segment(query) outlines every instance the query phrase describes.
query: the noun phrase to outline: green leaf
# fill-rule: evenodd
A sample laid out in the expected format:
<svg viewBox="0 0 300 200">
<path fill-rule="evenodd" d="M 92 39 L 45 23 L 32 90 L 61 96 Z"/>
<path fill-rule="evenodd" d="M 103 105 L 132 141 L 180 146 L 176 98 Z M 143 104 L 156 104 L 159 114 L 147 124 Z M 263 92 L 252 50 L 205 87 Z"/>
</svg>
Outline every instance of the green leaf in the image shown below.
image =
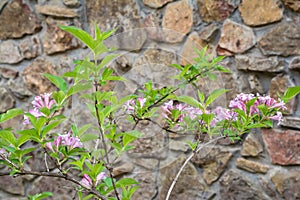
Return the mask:
<svg viewBox="0 0 300 200">
<path fill-rule="evenodd" d="M 23 110 L 16 108 L 12 109 L 11 109 L 7 111 L 7 112 L 0 115 L 0 123 L 1 123 L 15 117 L 24 113 Z"/>
<path fill-rule="evenodd" d="M 177 100 L 185 103 L 197 108 L 201 108 L 202 106 L 197 100 L 189 96 L 179 96 L 175 98 Z"/>
<path fill-rule="evenodd" d="M 100 69 L 106 65 L 112 60 L 118 56 L 118 54 L 110 54 L 106 56 L 102 59 L 102 60 L 100 64 L 97 66 L 97 70 L 99 71 Z"/>
<path fill-rule="evenodd" d="M 73 35 L 78 39 L 84 43 L 86 45 L 92 50 L 95 48 L 94 40 L 91 35 L 90 35 L 86 32 L 85 31 L 74 26 L 59 26 L 61 29 L 72 34 Z"/>
<path fill-rule="evenodd" d="M 53 121 L 44 127 L 42 131 L 42 137 L 43 137 L 50 131 L 62 123 L 65 119 L 66 118 L 58 120 L 57 121 Z"/>
<path fill-rule="evenodd" d="M 75 85 L 74 85 L 71 87 L 70 88 L 67 94 L 67 96 L 70 96 L 79 92 L 89 90 L 91 87 L 92 89 L 92 87 L 91 83 L 79 83 Z"/>
<path fill-rule="evenodd" d="M 23 144 L 30 140 L 31 137 L 28 135 L 20 135 L 22 136 L 18 137 L 17 142 L 17 147 L 19 147 Z"/>
<path fill-rule="evenodd" d="M 289 87 L 285 92 L 282 98 L 282 99 L 284 102 L 285 103 L 289 102 L 290 100 L 298 94 L 300 93 L 300 86 L 297 86 L 293 87 Z"/>
<path fill-rule="evenodd" d="M 220 96 L 228 91 L 229 90 L 223 89 L 217 89 L 213 91 L 208 97 L 206 101 L 206 106 L 210 105 L 213 101 L 214 101 Z"/>
<path fill-rule="evenodd" d="M 47 120 L 48 119 L 44 117 L 40 117 L 33 123 L 32 124 L 37 131 L 39 133 L 40 133 L 42 128 L 45 124 Z"/>
<path fill-rule="evenodd" d="M 66 81 L 62 78 L 61 77 L 50 74 L 43 73 L 45 74 L 42 74 L 58 88 L 65 93 L 66 93 L 67 89 L 68 89 Z"/>
<path fill-rule="evenodd" d="M 139 183 L 135 180 L 131 178 L 124 178 L 120 180 L 116 183 L 116 187 L 118 188 L 122 186 L 128 186 L 137 184 Z"/>
<path fill-rule="evenodd" d="M 52 95 L 53 99 L 55 100 L 58 105 L 60 105 L 64 103 L 63 101 L 64 101 L 66 96 L 65 93 L 66 92 L 60 91 L 56 91 L 58 92 L 53 92 Z"/>
<path fill-rule="evenodd" d="M 123 138 L 123 144 L 125 148 L 129 143 L 130 143 L 138 138 L 142 136 L 142 135 L 143 134 L 138 131 L 134 130 L 129 132 L 124 133 Z"/>
<path fill-rule="evenodd" d="M 89 133 L 85 134 L 80 136 L 80 141 L 83 142 L 95 140 L 99 138 L 99 136 L 95 134 Z"/>
<path fill-rule="evenodd" d="M 17 141 L 15 136 L 14 135 L 11 131 L 7 130 L 3 129 L 5 130 L 0 130 L 0 138 L 4 139 L 5 140 L 11 144 L 15 147 L 18 145 L 16 145 L 16 141 Z"/>
</svg>

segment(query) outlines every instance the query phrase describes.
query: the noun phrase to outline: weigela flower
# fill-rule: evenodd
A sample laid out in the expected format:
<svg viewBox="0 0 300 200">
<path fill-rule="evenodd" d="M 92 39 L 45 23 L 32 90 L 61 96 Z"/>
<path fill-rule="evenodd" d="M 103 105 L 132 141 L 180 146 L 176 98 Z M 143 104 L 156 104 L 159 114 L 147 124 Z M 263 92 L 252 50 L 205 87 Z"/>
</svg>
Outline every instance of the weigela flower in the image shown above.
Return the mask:
<svg viewBox="0 0 300 200">
<path fill-rule="evenodd" d="M 66 134 L 58 135 L 58 136 L 54 141 L 53 143 L 56 149 L 57 150 L 58 150 L 60 146 L 65 146 L 71 149 L 78 148 L 82 148 L 83 146 L 83 145 L 78 137 L 74 136 L 71 135 L 72 132 L 70 131 Z M 45 146 L 51 151 L 54 152 L 53 146 L 51 142 L 47 142 Z"/>
<path fill-rule="evenodd" d="M 82 180 L 79 182 L 87 188 L 91 189 L 93 185 L 93 182 L 91 178 L 86 174 L 84 174 Z M 97 186 L 100 181 L 106 178 L 106 176 L 105 172 L 102 172 L 98 174 L 96 178 L 96 181 L 95 186 Z"/>
<path fill-rule="evenodd" d="M 56 102 L 51 97 L 51 93 L 46 93 L 39 96 L 36 96 L 32 102 L 32 104 L 34 108 L 29 110 L 30 111 L 28 112 L 37 118 L 42 116 L 46 116 L 41 112 L 40 113 L 39 109 L 45 107 L 49 109 L 51 109 Z M 24 116 L 24 119 L 23 124 L 25 125 L 30 124 L 29 118 L 26 116 Z"/>
</svg>

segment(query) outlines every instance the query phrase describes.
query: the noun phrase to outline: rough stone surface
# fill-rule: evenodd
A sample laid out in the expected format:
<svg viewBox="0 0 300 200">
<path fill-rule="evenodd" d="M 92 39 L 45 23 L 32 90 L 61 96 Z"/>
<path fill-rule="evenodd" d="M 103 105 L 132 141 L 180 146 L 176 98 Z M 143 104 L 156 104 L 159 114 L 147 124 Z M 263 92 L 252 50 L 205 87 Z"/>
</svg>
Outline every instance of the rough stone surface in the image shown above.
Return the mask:
<svg viewBox="0 0 300 200">
<path fill-rule="evenodd" d="M 197 0 L 197 2 L 199 10 L 201 17 L 205 22 L 218 21 L 222 21 L 224 20 L 231 15 L 237 6 L 237 3 L 233 1 L 229 0 L 213 0 L 215 1 L 207 0 Z"/>
<path fill-rule="evenodd" d="M 61 17 L 72 18 L 76 17 L 79 15 L 72 9 L 68 8 L 64 8 L 60 6 L 50 5 L 46 5 L 40 6 L 42 5 L 37 5 L 35 6 L 37 10 L 40 14 L 53 16 L 57 17 Z"/>
<path fill-rule="evenodd" d="M 1 101 L 0 108 L 0 113 L 6 112 L 9 109 L 13 108 L 15 104 L 15 100 L 14 99 L 7 90 L 6 88 L 1 87 L 0 90 L 0 97 Z"/>
<path fill-rule="evenodd" d="M 200 179 L 197 171 L 195 167 L 190 163 L 184 168 L 184 169 L 178 179 L 178 181 L 175 186 L 171 194 L 170 199 L 174 200 L 191 199 L 197 199 L 197 194 L 203 194 L 205 190 L 205 188 L 204 184 L 200 182 Z M 171 184 L 177 173 L 184 162 L 185 160 L 185 156 L 181 154 L 176 160 L 172 162 L 164 168 L 160 169 L 158 177 L 159 178 L 159 182 L 161 186 L 158 198 L 159 200 L 163 200 L 166 197 L 169 187 Z M 203 199 L 204 198 L 198 197 L 199 199 Z"/>
<path fill-rule="evenodd" d="M 188 144 L 186 142 L 174 140 L 170 140 L 169 147 L 170 150 L 176 151 L 187 152 L 190 148 Z"/>
<path fill-rule="evenodd" d="M 272 200 L 278 200 L 280 199 L 278 193 L 277 195 L 276 189 L 272 182 L 268 179 L 270 178 L 264 177 L 259 177 L 259 181 L 260 185 L 265 193 L 269 196 L 270 196 Z"/>
<path fill-rule="evenodd" d="M 149 170 L 153 170 L 157 168 L 158 166 L 159 161 L 156 159 L 138 158 L 140 159 L 134 159 L 133 162 L 137 165 Z"/>
<path fill-rule="evenodd" d="M 32 36 L 34 37 L 27 38 L 21 41 L 19 45 L 19 47 L 21 54 L 24 58 L 29 59 L 34 58 L 41 54 L 41 46 L 40 39 L 36 36 Z"/>
<path fill-rule="evenodd" d="M 124 163 L 118 166 L 113 168 L 113 172 L 112 173 L 114 177 L 115 177 L 129 173 L 133 171 L 134 167 L 132 163 L 127 162 L 125 163 Z"/>
<path fill-rule="evenodd" d="M 256 75 L 250 74 L 248 77 L 249 86 L 250 92 L 254 94 L 258 93 L 261 94 L 265 93 L 261 82 L 259 79 L 260 78 Z"/>
<path fill-rule="evenodd" d="M 241 151 L 241 155 L 244 156 L 248 156 L 257 157 L 262 151 L 263 153 L 263 147 L 258 138 L 256 134 L 257 133 L 250 133 L 247 137 L 243 143 L 242 149 Z"/>
<path fill-rule="evenodd" d="M 184 1 L 180 1 L 173 3 L 167 5 L 163 19 L 162 26 L 164 30 L 165 35 L 165 39 L 167 42 L 174 43 L 181 42 L 186 34 L 190 32 L 193 21 L 192 18 L 192 9 L 189 4 L 188 5 L 187 1 L 182 0 Z"/>
<path fill-rule="evenodd" d="M 292 22 L 283 22 L 274 27 L 270 31 L 266 33 L 259 39 L 258 44 L 259 48 L 260 48 L 264 55 L 277 55 L 288 56 L 293 55 L 300 54 L 300 29 L 299 25 Z"/>
<path fill-rule="evenodd" d="M 136 173 L 138 174 L 134 176 L 134 179 L 139 182 L 139 187 L 133 195 L 131 199 L 133 200 L 148 199 L 153 199 L 157 194 L 157 189 L 155 185 L 156 181 L 155 178 L 155 174 L 150 172 L 139 172 L 141 173 Z"/>
<path fill-rule="evenodd" d="M 24 195 L 25 193 L 25 189 L 23 184 L 23 180 L 22 177 L 12 178 L 14 177 L 8 176 L 1 176 L 0 178 L 0 182 L 3 183 L 11 183 L 9 184 L 0 184 L 0 189 L 13 194 Z"/>
<path fill-rule="evenodd" d="M 241 4 L 239 6 L 239 10 L 244 21 L 246 25 L 253 26 L 258 26 L 262 25 L 267 24 L 281 20 L 283 16 L 283 11 L 282 7 L 283 7 L 279 1 L 269 0 L 243 0 Z"/>
<path fill-rule="evenodd" d="M 299 72 L 300 68 L 300 56 L 296 56 L 298 57 L 294 57 L 289 64 L 289 69 L 296 70 L 298 70 Z"/>
<path fill-rule="evenodd" d="M 80 5 L 80 0 L 63 0 L 63 2 L 66 6 L 71 7 L 79 7 Z"/>
<path fill-rule="evenodd" d="M 10 41 L 4 41 L 1 43 L 0 44 L 0 63 L 14 64 L 19 62 L 23 60 L 23 58 L 18 47 L 14 42 L 9 40 Z"/>
<path fill-rule="evenodd" d="M 150 7 L 155 8 L 159 8 L 170 2 L 175 1 L 173 0 L 143 0 L 144 4 Z"/>
<path fill-rule="evenodd" d="M 185 65 L 192 63 L 195 63 L 194 59 L 198 57 L 197 52 L 196 54 L 195 49 L 201 50 L 201 49 L 207 45 L 207 43 L 200 39 L 198 34 L 196 33 L 198 32 L 192 32 L 187 39 L 183 47 L 182 53 L 181 55 L 180 64 L 184 66 Z"/>
<path fill-rule="evenodd" d="M 211 42 L 216 36 L 219 31 L 219 30 L 218 26 L 214 23 L 212 23 L 210 24 L 202 29 L 202 30 L 199 31 L 199 37 L 203 40 L 207 42 Z"/>
<path fill-rule="evenodd" d="M 147 33 L 148 37 L 149 38 L 156 41 L 164 41 L 165 39 L 163 30 L 160 24 L 161 24 L 161 19 L 160 21 L 161 14 L 157 12 L 153 12 L 151 13 L 145 17 L 144 22 L 144 26 Z"/>
<path fill-rule="evenodd" d="M 300 171 L 292 170 L 290 170 L 286 172 L 276 172 L 271 178 L 272 181 L 275 185 L 277 190 L 280 194 L 282 199 L 300 199 L 300 190 L 299 192 L 300 184 Z"/>
<path fill-rule="evenodd" d="M 252 182 L 247 178 L 243 175 L 238 172 L 233 170 L 230 170 L 224 174 L 220 180 L 220 196 L 224 199 L 244 199 L 259 200 L 263 199 L 270 200 L 270 198 L 260 190 L 259 186 Z"/>
<path fill-rule="evenodd" d="M 57 21 L 50 18 L 46 19 L 47 25 L 47 30 L 44 36 L 43 45 L 44 51 L 48 54 L 52 54 L 60 52 L 63 52 L 67 50 L 72 49 L 79 47 L 79 43 L 75 37 L 74 37 L 70 34 L 62 30 L 58 27 L 59 23 L 61 25 L 68 25 L 63 21 Z"/>
<path fill-rule="evenodd" d="M 200 153 L 196 155 L 192 158 L 191 162 L 203 168 L 203 177 L 206 183 L 210 185 L 211 184 L 219 178 L 221 174 L 225 171 L 226 168 L 228 163 L 232 156 L 232 155 L 233 154 L 228 151 L 221 150 L 221 148 L 215 147 L 210 147 L 212 148 L 207 148 L 203 149 Z"/>
<path fill-rule="evenodd" d="M 299 117 L 295 117 L 285 116 L 283 119 L 283 121 L 281 121 L 280 126 L 288 127 L 292 128 L 296 128 L 300 130 L 300 119 Z"/>
<path fill-rule="evenodd" d="M 36 59 L 36 60 L 26 67 L 23 73 L 25 82 L 27 86 L 28 89 L 35 94 L 41 94 L 47 92 L 51 92 L 56 90 L 55 86 L 54 86 L 41 74 L 46 73 L 48 73 L 56 75 L 57 74 L 55 70 L 54 69 L 54 65 L 48 61 L 43 59 Z"/>
<path fill-rule="evenodd" d="M 241 24 L 239 24 L 231 20 L 228 19 L 224 22 L 221 33 L 221 37 L 218 44 L 220 48 L 227 50 L 234 53 L 242 53 L 254 46 L 256 42 L 255 40 L 255 36 L 251 28 L 248 27 Z"/>
<path fill-rule="evenodd" d="M 299 12 L 300 12 L 300 1 L 298 0 L 283 0 L 284 4 L 285 5 L 294 11 Z"/>
<path fill-rule="evenodd" d="M 270 155 L 271 161 L 273 164 L 288 165 L 293 165 L 300 164 L 300 133 L 299 131 L 289 130 L 284 131 L 273 129 L 263 129 L 262 132 L 263 139 L 265 144 L 266 144 L 269 155 Z"/>
<path fill-rule="evenodd" d="M 270 85 L 270 96 L 277 99 L 278 98 L 279 98 L 278 94 L 282 96 L 289 86 L 290 87 L 294 86 L 294 84 L 288 75 L 286 75 L 280 74 L 273 78 L 272 79 Z M 286 104 L 287 110 L 285 110 L 285 114 L 293 114 L 294 112 L 294 110 L 297 104 L 295 98 L 290 101 L 290 102 Z"/>
<path fill-rule="evenodd" d="M 22 3 L 22 0 L 14 0 L 10 2 L 3 9 L 0 16 L 0 39 L 17 38 L 19 38 L 26 34 L 31 34 L 36 32 L 40 30 L 41 26 L 37 19 L 36 15 L 31 11 L 30 7 L 26 4 Z"/>
<path fill-rule="evenodd" d="M 10 79 L 11 78 L 13 79 L 17 77 L 18 73 L 19 72 L 12 69 L 4 68 L 0 68 L 0 76 L 4 78 Z"/>
<path fill-rule="evenodd" d="M 236 166 L 241 169 L 243 169 L 250 172 L 255 173 L 262 173 L 264 174 L 268 172 L 270 166 L 262 164 L 258 162 L 251 161 L 243 158 L 238 158 L 236 161 Z"/>
<path fill-rule="evenodd" d="M 20 99 L 23 99 L 32 95 L 32 93 L 28 90 L 24 81 L 22 77 L 17 77 L 19 78 L 13 79 L 8 80 L 6 84 L 7 88 L 9 88 L 13 94 L 15 96 Z"/>
<path fill-rule="evenodd" d="M 282 72 L 284 69 L 284 63 L 283 61 L 278 59 L 278 57 L 274 56 L 265 58 L 263 57 L 258 57 L 246 55 L 236 55 L 235 57 L 236 65 L 237 69 L 244 70 L 256 71 L 260 71 L 265 72 L 265 71 L 270 72 Z"/>
</svg>

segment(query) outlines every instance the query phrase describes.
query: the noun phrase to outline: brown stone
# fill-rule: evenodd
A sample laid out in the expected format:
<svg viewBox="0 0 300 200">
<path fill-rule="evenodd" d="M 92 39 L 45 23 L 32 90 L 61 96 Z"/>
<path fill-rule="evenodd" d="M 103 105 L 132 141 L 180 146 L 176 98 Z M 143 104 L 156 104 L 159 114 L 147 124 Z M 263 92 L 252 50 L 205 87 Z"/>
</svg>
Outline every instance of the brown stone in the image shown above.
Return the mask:
<svg viewBox="0 0 300 200">
<path fill-rule="evenodd" d="M 298 117 L 286 116 L 282 119 L 284 120 L 280 123 L 280 127 L 281 126 L 292 128 L 299 129 L 300 131 L 300 118 Z"/>
<path fill-rule="evenodd" d="M 258 26 L 267 24 L 281 20 L 283 16 L 283 11 L 282 7 L 283 7 L 279 1 L 269 0 L 243 0 L 241 4 L 239 6 L 239 10 L 244 21 L 246 25 L 253 26 Z"/>
<path fill-rule="evenodd" d="M 159 161 L 156 159 L 148 158 L 150 159 L 144 158 L 140 158 L 138 159 L 134 159 L 133 162 L 137 165 L 149 170 L 153 170 L 158 168 Z"/>
<path fill-rule="evenodd" d="M 173 0 L 143 0 L 144 4 L 150 7 L 155 8 L 159 8 L 170 2 L 175 1 Z"/>
<path fill-rule="evenodd" d="M 205 181 L 208 185 L 210 185 L 218 179 L 225 170 L 230 159 L 231 159 L 232 155 L 233 154 L 228 151 L 224 151 L 217 147 L 213 147 L 209 148 L 210 147 L 203 149 L 200 153 L 196 155 L 192 158 L 191 162 L 197 165 L 203 169 L 203 177 Z"/>
<path fill-rule="evenodd" d="M 234 170 L 230 170 L 224 174 L 220 180 L 219 185 L 220 183 L 220 196 L 224 199 L 243 199 L 260 200 L 264 199 L 265 200 L 270 200 L 270 198 L 262 191 L 260 187 L 253 182 L 251 181 L 245 176 Z"/>
<path fill-rule="evenodd" d="M 0 184 L 0 189 L 10 193 L 13 194 L 24 195 L 25 193 L 25 189 L 22 177 L 18 177 L 14 178 L 11 176 L 1 176 L 0 178 L 0 182 L 3 184 Z"/>
<path fill-rule="evenodd" d="M 235 163 L 238 168 L 254 173 L 262 173 L 264 174 L 268 172 L 269 168 L 269 166 L 256 162 L 244 159 L 245 158 L 238 158 Z"/>
<path fill-rule="evenodd" d="M 235 57 L 236 65 L 237 69 L 244 70 L 256 71 L 260 71 L 265 72 L 265 71 L 270 72 L 282 72 L 284 69 L 284 63 L 283 61 L 278 59 L 278 57 L 274 56 L 269 57 L 265 58 L 266 57 L 260 57 L 245 55 L 236 55 Z"/>
<path fill-rule="evenodd" d="M 197 0 L 197 2 L 200 14 L 202 19 L 206 22 L 218 21 L 222 21 L 229 17 L 234 11 L 237 6 L 237 3 L 232 2 L 234 1 L 226 0 L 213 0 L 215 1 L 207 0 Z"/>
<path fill-rule="evenodd" d="M 283 0 L 284 4 L 288 7 L 294 11 L 299 12 L 300 12 L 300 1 L 298 0 Z"/>
<path fill-rule="evenodd" d="M 138 181 L 138 188 L 134 193 L 131 199 L 133 200 L 150 199 L 154 199 L 158 192 L 157 190 L 155 176 L 157 176 L 153 173 L 149 172 L 138 172 L 134 177 L 135 180 Z"/>
<path fill-rule="evenodd" d="M 298 57 L 294 57 L 289 64 L 289 69 L 296 70 L 298 70 L 299 72 L 300 68 L 300 56 L 296 56 Z"/>
<path fill-rule="evenodd" d="M 270 86 L 270 96 L 277 99 L 279 98 L 278 94 L 281 95 L 283 95 L 286 90 L 290 87 L 294 86 L 294 84 L 289 76 L 287 75 L 280 74 L 273 78 L 272 78 Z M 297 102 L 294 97 L 290 102 L 286 104 L 287 110 L 284 110 L 284 114 L 293 114 L 296 106 L 297 106 Z"/>
<path fill-rule="evenodd" d="M 13 69 L 4 68 L 0 68 L 0 76 L 4 77 L 2 78 L 12 79 L 16 78 L 18 74 L 18 71 L 12 70 Z"/>
<path fill-rule="evenodd" d="M 300 186 L 300 171 L 296 170 L 288 170 L 290 171 L 283 172 L 279 171 L 274 174 L 271 178 L 272 181 L 275 185 L 277 190 L 280 194 L 283 200 L 284 199 L 300 199 L 300 194 L 299 190 Z"/>
<path fill-rule="evenodd" d="M 195 167 L 190 163 L 188 163 L 183 170 L 171 194 L 170 199 L 174 200 L 191 199 L 203 199 L 201 195 L 204 195 L 206 189 L 204 184 L 200 180 L 198 173 Z M 186 159 L 184 155 L 180 155 L 180 156 L 164 168 L 160 169 L 158 177 L 159 178 L 159 182 L 161 186 L 160 191 L 158 196 L 158 200 L 163 200 L 165 199 L 170 186 L 180 168 Z"/>
<path fill-rule="evenodd" d="M 78 0 L 63 0 L 63 2 L 66 6 L 71 7 L 79 7 L 80 5 L 80 1 Z"/>
<path fill-rule="evenodd" d="M 56 87 L 51 84 L 52 83 L 41 74 L 46 73 L 57 75 L 55 74 L 57 74 L 55 70 L 54 69 L 54 65 L 48 61 L 47 60 L 39 59 L 35 59 L 30 65 L 25 68 L 23 73 L 25 82 L 28 89 L 35 94 L 40 94 L 48 92 L 56 91 Z"/>
<path fill-rule="evenodd" d="M 259 140 L 258 139 L 256 133 L 250 133 L 247 137 L 243 143 L 243 146 L 241 151 L 241 155 L 244 156 L 250 156 L 254 157 L 258 156 L 262 151 L 263 153 L 263 147 Z"/>
<path fill-rule="evenodd" d="M 273 164 L 288 165 L 293 165 L 300 164 L 300 131 L 290 130 L 283 131 L 275 129 L 263 129 L 262 132 L 263 139 L 265 144 L 266 144 L 269 155 L 270 155 L 271 161 Z"/>
<path fill-rule="evenodd" d="M 78 14 L 72 9 L 68 8 L 64 8 L 60 6 L 52 5 L 37 5 L 35 6 L 37 10 L 40 14 L 52 16 L 58 17 L 62 17 L 71 18 L 78 17 Z"/>
<path fill-rule="evenodd" d="M 259 40 L 258 43 L 259 48 L 260 48 L 264 55 L 277 55 L 288 56 L 293 55 L 300 54 L 300 29 L 299 25 L 292 22 L 282 22 L 263 35 Z"/>
<path fill-rule="evenodd" d="M 188 144 L 186 142 L 174 140 L 172 139 L 170 139 L 169 148 L 171 150 L 176 151 L 187 152 L 190 148 Z"/>
<path fill-rule="evenodd" d="M 227 19 L 224 23 L 222 29 L 221 33 L 221 37 L 219 41 L 218 46 L 223 49 L 227 50 L 234 53 L 242 53 L 254 46 L 256 42 L 255 40 L 255 36 L 251 28 Z"/>
<path fill-rule="evenodd" d="M 187 39 L 183 47 L 181 57 L 180 64 L 184 66 L 191 63 L 195 63 L 194 59 L 198 57 L 198 55 L 195 50 L 196 49 L 200 51 L 207 45 L 207 43 L 200 39 L 198 34 L 196 33 L 198 32 L 192 32 Z"/>
<path fill-rule="evenodd" d="M 31 11 L 30 7 L 26 4 L 24 4 L 22 0 L 14 0 L 10 2 L 3 8 L 3 9 L 0 16 L 0 39 L 17 38 L 19 38 L 26 34 L 30 34 L 35 33 L 41 29 L 41 26 L 37 19 L 36 15 Z"/>
<path fill-rule="evenodd" d="M 14 42 L 9 40 L 10 41 L 4 41 L 1 43 L 0 44 L 0 63 L 2 63 L 13 64 L 18 63 L 23 60 L 23 58 L 18 47 Z"/>
<path fill-rule="evenodd" d="M 79 47 L 79 43 L 76 38 L 71 35 L 71 34 L 64 31 L 59 28 L 58 25 L 67 25 L 65 21 L 57 21 L 50 18 L 47 18 L 46 22 L 47 24 L 47 30 L 44 36 L 43 45 L 44 49 L 47 54 L 52 54 L 56 53 L 61 52 Z"/>
<path fill-rule="evenodd" d="M 113 168 L 113 172 L 112 173 L 114 177 L 129 173 L 133 171 L 134 167 L 132 163 L 128 162 L 124 163 L 123 164 Z"/>
<path fill-rule="evenodd" d="M 24 58 L 29 59 L 34 58 L 41 54 L 41 47 L 40 40 L 37 36 L 32 36 L 34 37 L 24 39 L 20 42 L 19 47 L 21 53 Z"/>
<path fill-rule="evenodd" d="M 210 24 L 202 29 L 202 30 L 199 31 L 199 37 L 203 40 L 207 42 L 209 42 L 213 41 L 213 40 L 216 36 L 219 31 L 219 30 L 218 26 L 214 23 L 212 23 Z"/>
<path fill-rule="evenodd" d="M 15 103 L 15 101 L 13 97 L 11 95 L 7 90 L 6 88 L 2 87 L 0 89 L 0 97 L 1 101 L 0 108 L 0 113 L 3 113 L 10 109 L 14 107 Z"/>
<path fill-rule="evenodd" d="M 261 81 L 260 81 L 258 76 L 253 74 L 250 74 L 248 77 L 249 88 L 251 93 L 255 94 L 257 93 L 261 94 L 265 93 L 262 85 Z"/>
<path fill-rule="evenodd" d="M 188 3 L 184 0 L 173 3 L 169 4 L 168 3 L 163 19 L 162 26 L 165 34 L 165 38 L 166 42 L 173 43 L 177 43 L 182 41 L 184 36 L 188 33 L 190 32 L 193 23 L 192 16 L 192 9 Z"/>
<path fill-rule="evenodd" d="M 267 195 L 271 197 L 272 200 L 279 200 L 278 193 L 277 195 L 276 189 L 271 181 L 266 177 L 259 177 L 259 182 L 262 188 L 266 193 Z"/>
</svg>

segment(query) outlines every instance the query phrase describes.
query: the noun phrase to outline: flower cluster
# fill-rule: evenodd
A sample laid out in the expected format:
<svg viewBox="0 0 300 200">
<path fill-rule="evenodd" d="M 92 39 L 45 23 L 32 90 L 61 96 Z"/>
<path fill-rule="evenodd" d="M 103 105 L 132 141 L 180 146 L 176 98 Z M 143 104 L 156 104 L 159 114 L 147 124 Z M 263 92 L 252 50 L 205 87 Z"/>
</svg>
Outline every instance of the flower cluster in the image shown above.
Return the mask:
<svg viewBox="0 0 300 200">
<path fill-rule="evenodd" d="M 86 174 L 84 174 L 82 180 L 79 182 L 87 188 L 91 189 L 93 185 L 93 182 L 91 178 Z M 106 178 L 106 176 L 105 172 L 102 172 L 98 174 L 96 178 L 95 186 L 97 186 L 100 181 Z"/>
<path fill-rule="evenodd" d="M 32 101 L 33 109 L 30 109 L 29 112 L 31 114 L 37 118 L 41 117 L 42 116 L 46 116 L 38 109 L 45 107 L 49 109 L 50 109 L 57 103 L 51 97 L 51 93 L 46 93 L 39 96 L 36 96 L 34 100 Z M 30 124 L 29 118 L 26 116 L 24 116 L 24 119 L 23 124 L 25 125 Z"/>
<path fill-rule="evenodd" d="M 66 134 L 60 135 L 55 139 L 53 143 L 56 149 L 57 152 L 60 146 L 65 146 L 69 148 L 70 150 L 76 148 L 82 148 L 83 146 L 83 144 L 81 143 L 79 138 L 71 135 L 72 132 L 70 131 Z M 46 146 L 50 151 L 55 152 L 53 148 L 53 146 L 51 142 L 47 142 L 49 143 L 46 143 Z"/>
<path fill-rule="evenodd" d="M 137 110 L 135 109 L 143 108 L 147 100 L 146 98 L 140 97 L 136 99 L 132 99 L 126 102 L 125 107 L 126 112 L 130 114 L 135 112 Z"/>
<path fill-rule="evenodd" d="M 269 96 L 260 96 L 258 95 L 256 96 L 252 94 L 246 94 L 242 93 L 238 95 L 234 98 L 234 99 L 230 101 L 229 106 L 232 109 L 237 109 L 242 110 L 246 113 L 250 116 L 254 115 L 255 114 L 260 114 L 260 111 L 258 107 L 260 105 L 265 105 L 268 110 L 276 110 L 276 114 L 272 116 L 269 117 L 269 119 L 276 120 L 280 122 L 282 119 L 282 114 L 279 110 L 284 110 L 286 109 L 285 104 L 282 100 L 277 101 Z M 254 98 L 255 100 L 249 109 L 249 112 L 247 113 L 247 103 Z"/>
</svg>

